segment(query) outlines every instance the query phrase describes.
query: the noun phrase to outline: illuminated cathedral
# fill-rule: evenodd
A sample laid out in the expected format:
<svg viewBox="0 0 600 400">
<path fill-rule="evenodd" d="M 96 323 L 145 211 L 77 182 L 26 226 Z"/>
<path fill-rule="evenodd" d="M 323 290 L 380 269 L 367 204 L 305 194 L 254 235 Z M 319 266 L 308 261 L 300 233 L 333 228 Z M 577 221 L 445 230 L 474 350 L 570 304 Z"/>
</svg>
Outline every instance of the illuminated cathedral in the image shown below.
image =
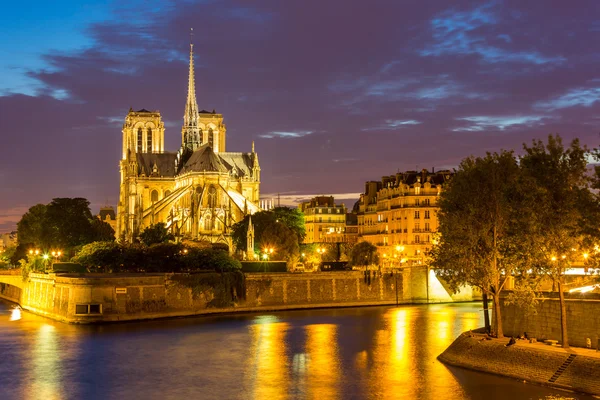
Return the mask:
<svg viewBox="0 0 600 400">
<path fill-rule="evenodd" d="M 259 210 L 260 166 L 253 142 L 250 153 L 226 152 L 226 127 L 221 114 L 198 109 L 195 91 L 193 44 L 190 44 L 189 76 L 188 91 L 181 135 L 181 146 L 177 152 L 164 152 L 164 124 L 158 111 L 138 110 L 129 109 L 122 130 L 123 137 L 122 156 L 120 163 L 120 192 L 117 217 L 117 237 L 122 241 L 133 242 L 143 229 L 158 222 L 164 222 L 176 238 L 226 243 L 231 246 L 230 227 L 245 216 Z"/>
</svg>

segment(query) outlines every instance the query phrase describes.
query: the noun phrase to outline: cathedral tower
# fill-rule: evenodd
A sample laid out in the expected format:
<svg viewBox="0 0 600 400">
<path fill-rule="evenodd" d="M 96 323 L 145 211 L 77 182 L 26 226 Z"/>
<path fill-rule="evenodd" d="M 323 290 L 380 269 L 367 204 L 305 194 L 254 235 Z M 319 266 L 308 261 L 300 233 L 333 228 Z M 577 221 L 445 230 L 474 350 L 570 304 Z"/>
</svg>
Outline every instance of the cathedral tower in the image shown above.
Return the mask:
<svg viewBox="0 0 600 400">
<path fill-rule="evenodd" d="M 202 143 L 202 139 L 199 124 L 198 106 L 196 101 L 195 86 L 193 44 L 190 42 L 190 58 L 189 65 L 188 88 L 188 93 L 185 107 L 184 120 L 182 128 L 182 147 L 195 151 Z"/>
</svg>

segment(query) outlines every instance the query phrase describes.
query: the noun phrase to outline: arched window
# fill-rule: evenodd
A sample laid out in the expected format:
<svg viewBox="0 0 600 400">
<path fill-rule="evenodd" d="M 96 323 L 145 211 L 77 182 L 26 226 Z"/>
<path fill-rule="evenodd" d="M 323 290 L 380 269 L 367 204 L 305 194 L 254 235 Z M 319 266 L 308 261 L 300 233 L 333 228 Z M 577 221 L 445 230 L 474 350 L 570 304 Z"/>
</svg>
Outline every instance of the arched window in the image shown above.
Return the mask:
<svg viewBox="0 0 600 400">
<path fill-rule="evenodd" d="M 142 152 L 143 140 L 143 132 L 142 128 L 138 128 L 137 137 L 137 152 Z"/>
<path fill-rule="evenodd" d="M 171 191 L 170 190 L 166 190 L 165 193 L 165 197 L 168 197 L 171 193 Z"/>
<path fill-rule="evenodd" d="M 213 186 L 212 185 L 209 189 L 208 194 L 208 205 L 210 208 L 214 208 L 216 207 L 217 193 L 216 188 Z"/>
<path fill-rule="evenodd" d="M 153 203 L 158 201 L 158 192 L 157 190 L 153 190 L 151 193 L 151 202 Z"/>
<path fill-rule="evenodd" d="M 152 129 L 150 128 L 148 128 L 147 133 L 147 152 L 150 153 L 151 153 L 153 149 L 152 146 L 153 145 L 152 140 Z"/>
<path fill-rule="evenodd" d="M 203 144 L 203 132 L 201 128 L 199 130 L 199 138 L 200 144 Z"/>
<path fill-rule="evenodd" d="M 210 216 L 208 215 L 207 214 L 204 218 L 204 230 L 208 231 L 212 230 L 212 221 Z"/>
<path fill-rule="evenodd" d="M 211 128 L 209 128 L 208 135 L 208 143 L 211 148 L 214 147 L 214 136 L 213 129 Z"/>
</svg>

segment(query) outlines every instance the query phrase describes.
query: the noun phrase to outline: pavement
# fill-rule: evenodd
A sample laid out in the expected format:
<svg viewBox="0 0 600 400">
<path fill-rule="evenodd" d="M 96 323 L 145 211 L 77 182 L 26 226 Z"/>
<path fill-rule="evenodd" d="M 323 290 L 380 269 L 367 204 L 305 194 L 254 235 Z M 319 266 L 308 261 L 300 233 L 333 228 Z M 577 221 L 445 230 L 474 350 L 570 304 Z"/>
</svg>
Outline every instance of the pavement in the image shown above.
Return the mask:
<svg viewBox="0 0 600 400">
<path fill-rule="evenodd" d="M 591 349 L 578 347 L 570 347 L 567 349 L 562 348 L 560 345 L 554 346 L 541 342 L 531 343 L 526 339 L 516 339 L 516 343 L 511 346 L 516 346 L 526 348 L 542 351 L 555 352 L 567 354 L 574 354 L 594 358 L 600 359 L 600 352 L 595 349 Z M 505 337 L 501 339 L 491 338 L 490 340 L 507 345 L 510 340 L 510 337 Z M 483 339 L 488 337 L 486 334 L 472 333 L 472 337 L 479 338 L 479 337 Z"/>
</svg>

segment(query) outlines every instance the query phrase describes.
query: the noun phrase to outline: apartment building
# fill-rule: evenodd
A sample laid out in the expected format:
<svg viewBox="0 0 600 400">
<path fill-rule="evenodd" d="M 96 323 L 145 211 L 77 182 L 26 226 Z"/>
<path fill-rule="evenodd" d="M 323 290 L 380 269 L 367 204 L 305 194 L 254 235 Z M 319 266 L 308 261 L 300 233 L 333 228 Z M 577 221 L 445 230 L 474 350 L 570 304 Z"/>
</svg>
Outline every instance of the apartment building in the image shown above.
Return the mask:
<svg viewBox="0 0 600 400">
<path fill-rule="evenodd" d="M 381 181 L 370 181 L 365 183 L 365 192 L 360 196 L 358 215 L 358 234 L 360 238 L 376 245 L 379 249 L 382 264 L 389 267 L 420 264 L 424 262 L 425 253 L 431 248 L 438 226 L 437 212 L 438 208 L 437 202 L 444 185 L 451 178 L 452 172 L 445 170 L 436 172 L 424 170 L 420 171 L 408 171 L 389 176 L 384 176 Z"/>
</svg>

